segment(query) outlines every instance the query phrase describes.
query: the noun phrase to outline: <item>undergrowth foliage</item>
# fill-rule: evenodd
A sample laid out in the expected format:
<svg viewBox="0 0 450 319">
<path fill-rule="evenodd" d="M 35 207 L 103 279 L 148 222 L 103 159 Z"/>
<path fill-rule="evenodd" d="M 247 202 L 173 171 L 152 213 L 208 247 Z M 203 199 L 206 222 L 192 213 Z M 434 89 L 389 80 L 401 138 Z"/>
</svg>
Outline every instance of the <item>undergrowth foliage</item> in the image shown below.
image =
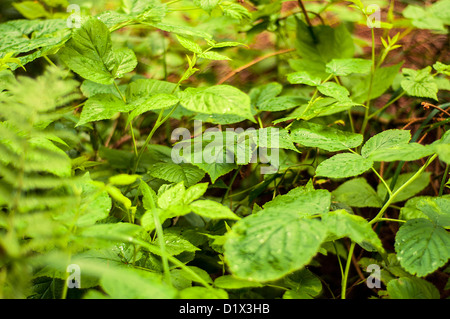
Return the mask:
<svg viewBox="0 0 450 319">
<path fill-rule="evenodd" d="M 69 1 L 11 1 L 0 25 L 0 298 L 298 298 L 447 298 L 449 289 L 450 223 L 449 167 L 450 161 L 449 101 L 450 73 L 448 49 L 425 68 L 404 64 L 402 39 L 425 32 L 430 36 L 447 36 L 450 17 L 450 0 L 439 0 L 425 6 L 394 1 L 260 1 L 188 0 L 163 2 L 159 0 L 79 1 L 74 7 Z M 367 31 L 370 37 L 357 35 Z"/>
</svg>

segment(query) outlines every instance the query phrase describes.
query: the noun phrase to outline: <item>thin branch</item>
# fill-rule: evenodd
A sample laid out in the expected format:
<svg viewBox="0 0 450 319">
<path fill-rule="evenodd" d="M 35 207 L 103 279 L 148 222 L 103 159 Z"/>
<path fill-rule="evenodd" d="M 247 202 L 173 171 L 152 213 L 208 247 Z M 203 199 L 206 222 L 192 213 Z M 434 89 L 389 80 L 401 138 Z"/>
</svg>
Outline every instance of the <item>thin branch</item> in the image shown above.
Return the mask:
<svg viewBox="0 0 450 319">
<path fill-rule="evenodd" d="M 267 54 L 261 57 L 259 57 L 244 65 L 231 72 L 224 77 L 217 83 L 218 85 L 222 84 L 227 81 L 235 75 L 240 72 L 268 58 L 278 55 L 294 51 L 297 49 L 293 48 L 290 48 L 292 49 L 286 49 Z"/>
<path fill-rule="evenodd" d="M 450 116 L 450 113 L 443 109 L 430 103 L 426 102 L 422 102 L 421 105 L 422 105 L 424 109 L 429 109 L 427 108 L 432 107 L 444 113 L 449 116 Z"/>
</svg>

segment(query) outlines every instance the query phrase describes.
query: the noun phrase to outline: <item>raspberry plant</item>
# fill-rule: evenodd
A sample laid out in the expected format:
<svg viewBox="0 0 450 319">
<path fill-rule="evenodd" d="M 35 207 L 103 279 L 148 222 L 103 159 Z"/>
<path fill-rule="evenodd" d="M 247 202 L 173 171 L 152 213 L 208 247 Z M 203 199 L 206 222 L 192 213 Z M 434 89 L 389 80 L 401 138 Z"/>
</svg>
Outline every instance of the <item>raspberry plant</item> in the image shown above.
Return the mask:
<svg viewBox="0 0 450 319">
<path fill-rule="evenodd" d="M 1 5 L 0 47 L 0 298 L 268 298 L 302 299 L 319 298 L 381 298 L 404 299 L 448 297 L 450 224 L 449 166 L 450 162 L 448 23 L 450 19 L 450 0 L 410 3 L 403 1 L 258 1 L 192 0 L 46 1 L 7 1 Z M 414 57 L 408 41 L 421 35 L 444 44 L 440 53 Z"/>
</svg>

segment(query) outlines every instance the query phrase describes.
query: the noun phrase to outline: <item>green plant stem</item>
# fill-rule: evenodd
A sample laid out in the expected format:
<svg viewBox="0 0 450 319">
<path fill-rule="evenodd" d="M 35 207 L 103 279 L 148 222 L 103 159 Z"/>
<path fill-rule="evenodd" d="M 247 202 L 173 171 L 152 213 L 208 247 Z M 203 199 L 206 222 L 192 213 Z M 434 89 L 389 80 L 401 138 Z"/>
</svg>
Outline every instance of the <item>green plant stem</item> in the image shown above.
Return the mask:
<svg viewBox="0 0 450 319">
<path fill-rule="evenodd" d="M 164 235 L 162 227 L 157 210 L 156 209 L 156 204 L 152 196 L 149 196 L 151 209 L 155 226 L 156 232 L 161 253 L 161 256 L 163 264 L 164 274 L 166 282 L 170 285 L 172 285 L 169 264 L 167 257 L 167 253 L 165 244 Z"/>
<path fill-rule="evenodd" d="M 346 299 L 346 292 L 348 277 L 351 261 L 354 250 L 356 243 L 352 241 L 348 252 L 348 256 L 347 258 L 346 265 L 343 278 L 342 277 L 341 292 L 341 299 Z"/>
<path fill-rule="evenodd" d="M 250 191 L 255 188 L 256 188 L 261 185 L 264 184 L 264 181 L 261 182 L 250 187 L 237 193 L 230 194 L 228 197 L 233 197 L 238 196 Z"/>
<path fill-rule="evenodd" d="M 44 58 L 51 66 L 56 67 L 56 65 L 52 62 L 54 61 L 52 61 L 47 57 L 49 56 L 43 55 Z"/>
<path fill-rule="evenodd" d="M 258 123 L 261 129 L 265 128 L 264 127 L 264 126 L 261 119 L 259 115 L 258 114 L 257 119 Z"/>
<path fill-rule="evenodd" d="M 136 141 L 135 137 L 134 132 L 132 121 L 130 121 L 130 131 L 133 144 L 133 146 L 135 155 L 136 157 L 138 153 Z"/>
<path fill-rule="evenodd" d="M 341 273 L 341 276 L 343 279 L 344 275 L 344 270 L 342 264 L 341 259 L 339 255 L 337 247 L 335 241 L 333 241 L 333 246 L 335 250 L 335 251 L 338 261 Z"/>
<path fill-rule="evenodd" d="M 229 192 L 230 192 L 234 182 L 242 167 L 242 165 L 239 165 L 239 167 L 234 174 L 226 191 L 226 192 L 222 198 L 221 203 L 225 202 L 224 201 L 228 196 Z"/>
<path fill-rule="evenodd" d="M 402 223 L 407 223 L 405 222 L 407 221 L 403 220 L 388 218 L 380 218 L 379 221 L 390 221 Z"/>
<path fill-rule="evenodd" d="M 68 288 L 67 280 L 69 276 L 66 272 L 66 275 L 64 279 L 64 283 L 62 291 L 61 299 L 65 299 L 67 298 Z M 71 257 L 71 253 L 69 249 L 68 261 L 67 259 L 67 264 L 68 266 L 71 262 L 70 263 Z"/>
<path fill-rule="evenodd" d="M 133 128 L 132 121 L 130 121 L 130 134 L 132 139 L 135 156 L 138 154 L 136 141 Z M 127 103 L 126 97 L 123 95 L 120 89 L 115 81 L 113 81 L 114 86 L 116 90 L 124 102 L 125 103 Z M 111 136 L 112 136 L 114 132 L 112 132 Z M 128 115 L 129 117 L 129 114 Z"/>
<path fill-rule="evenodd" d="M 419 138 L 425 128 L 428 124 L 434 117 L 439 111 L 440 110 L 435 109 L 429 113 L 427 117 L 422 123 L 419 128 L 413 135 L 410 141 L 410 143 L 416 142 Z M 404 162 L 400 161 L 398 164 L 393 176 L 392 179 L 391 186 L 390 184 L 391 189 L 394 189 L 399 175 L 400 175 Z M 445 109 L 448 107 L 450 107 L 450 103 L 446 103 L 441 105 L 440 108 Z M 387 193 L 385 200 L 385 203 L 388 199 L 388 195 Z M 391 166 L 393 162 L 389 166 L 387 172 L 389 171 Z"/>
<path fill-rule="evenodd" d="M 349 122 L 351 127 L 352 132 L 355 133 L 355 129 L 352 115 L 351 110 L 350 108 L 348 111 Z"/>
<path fill-rule="evenodd" d="M 179 101 L 163 119 L 162 117 L 165 109 L 161 109 L 157 119 L 143 146 L 139 152 L 137 156 L 133 170 L 133 174 L 135 174 L 143 154 L 144 153 L 154 134 L 158 128 L 166 122 L 175 111 L 180 104 Z M 185 72 L 172 91 L 172 94 L 176 92 L 176 90 L 181 86 L 182 81 L 188 78 L 192 75 L 192 67 L 191 62 L 189 68 Z M 196 61 L 196 55 L 194 54 L 193 60 Z M 189 76 L 186 75 L 189 74 Z"/>
<path fill-rule="evenodd" d="M 400 192 L 408 186 L 421 175 L 430 164 L 437 158 L 437 154 L 434 154 L 434 155 L 430 157 L 424 165 L 406 182 L 394 192 L 392 194 L 383 206 L 380 211 L 369 223 L 369 224 L 373 224 L 379 221 L 382 216 L 389 206 L 397 196 Z"/>
<path fill-rule="evenodd" d="M 163 264 L 164 274 L 166 282 L 170 285 L 172 285 L 169 264 L 167 257 L 166 247 L 165 246 L 164 235 L 163 231 L 162 226 L 159 220 L 159 217 L 155 208 L 152 208 L 152 212 L 159 245 L 161 252 L 161 256 Z"/>
<path fill-rule="evenodd" d="M 212 288 L 206 281 L 190 268 L 176 258 L 166 253 L 166 258 L 172 263 L 176 266 L 179 267 L 191 276 L 199 283 L 203 285 L 203 286 L 207 288 L 212 289 Z M 133 238 L 127 238 L 126 241 L 130 241 L 130 242 L 145 248 L 146 249 L 152 253 L 159 255 L 163 255 L 163 252 L 156 246 L 148 243 L 139 239 Z"/>
<path fill-rule="evenodd" d="M 377 171 L 372 167 L 372 170 L 377 176 L 386 188 L 388 195 L 390 196 L 392 195 L 392 191 L 388 184 L 387 183 Z"/>
<path fill-rule="evenodd" d="M 399 99 L 405 95 L 406 93 L 407 92 L 403 91 L 393 99 L 387 102 L 384 106 L 380 108 L 376 111 L 370 115 L 368 117 L 369 120 L 373 117 L 384 111 L 385 109 L 394 103 Z"/>
<path fill-rule="evenodd" d="M 165 109 L 162 109 L 159 114 L 157 119 L 152 129 L 152 130 L 147 137 L 145 142 L 138 154 L 136 160 L 133 171 L 133 174 L 135 174 L 137 170 L 138 166 L 143 155 L 154 134 L 159 127 L 166 122 L 168 118 L 172 115 L 180 103 L 177 103 L 172 109 L 166 117 L 162 118 Z"/>
<path fill-rule="evenodd" d="M 366 105 L 365 114 L 361 130 L 361 134 L 365 135 L 365 132 L 369 119 L 370 106 L 371 98 L 373 83 L 374 76 L 376 68 L 375 53 L 375 37 L 374 30 L 375 29 L 371 28 L 372 46 L 372 58 L 371 56 L 372 63 L 369 86 L 368 95 Z"/>
<path fill-rule="evenodd" d="M 441 196 L 443 195 L 444 187 L 445 189 L 446 180 L 449 174 L 449 171 L 450 165 L 447 164 L 441 182 L 439 192 L 439 196 Z"/>
<path fill-rule="evenodd" d="M 305 109 L 302 114 L 305 114 L 310 108 L 313 104 L 316 97 L 319 91 L 318 92 L 317 86 L 313 94 L 313 95 L 309 101 L 306 108 Z M 323 84 L 329 81 L 333 76 L 331 73 L 321 84 Z M 292 122 L 286 127 L 287 131 L 294 122 Z"/>
<path fill-rule="evenodd" d="M 117 91 L 124 102 L 127 103 L 127 101 L 125 97 L 120 90 L 116 82 L 114 80 L 113 82 L 114 86 Z"/>
<path fill-rule="evenodd" d="M 111 33 L 120 29 L 124 27 L 132 25 L 137 24 L 133 19 L 132 20 L 128 20 L 121 23 L 115 25 L 110 28 L 109 29 Z"/>
</svg>

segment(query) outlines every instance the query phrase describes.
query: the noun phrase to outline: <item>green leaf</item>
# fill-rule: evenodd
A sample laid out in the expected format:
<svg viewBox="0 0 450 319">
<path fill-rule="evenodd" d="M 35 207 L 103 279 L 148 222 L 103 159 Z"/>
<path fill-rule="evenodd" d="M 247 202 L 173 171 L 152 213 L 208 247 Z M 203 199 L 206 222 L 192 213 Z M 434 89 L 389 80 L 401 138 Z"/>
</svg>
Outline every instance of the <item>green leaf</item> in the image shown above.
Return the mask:
<svg viewBox="0 0 450 319">
<path fill-rule="evenodd" d="M 214 124 L 227 125 L 232 124 L 239 123 L 246 120 L 246 118 L 241 116 L 230 114 L 211 114 L 199 113 L 195 115 L 194 120 L 197 120 L 205 122 Z M 185 111 L 191 113 L 189 114 L 190 116 L 193 112 L 187 110 Z"/>
<path fill-rule="evenodd" d="M 163 94 L 171 95 L 177 88 L 176 84 L 170 82 L 152 79 L 139 79 L 132 82 L 127 86 L 126 93 L 126 99 L 128 103 L 137 104 L 144 103 L 148 100 L 152 100 L 152 97 L 156 95 Z M 155 99 L 158 99 L 167 97 L 169 100 L 168 96 L 162 95 Z"/>
<path fill-rule="evenodd" d="M 231 60 L 230 58 L 217 52 L 213 51 L 210 51 L 199 54 L 198 57 L 200 58 L 212 60 L 218 61 L 223 60 Z"/>
<path fill-rule="evenodd" d="M 163 283 L 160 277 L 150 272 L 131 268 L 117 268 L 112 271 L 108 271 L 101 277 L 101 286 L 106 293 L 113 299 L 168 299 L 175 298 L 176 294 L 176 290 Z"/>
<path fill-rule="evenodd" d="M 202 88 L 188 88 L 184 91 L 180 93 L 181 104 L 187 109 L 196 112 L 208 114 L 230 114 L 241 116 L 254 122 L 255 121 L 251 112 L 251 105 L 249 96 L 235 87 L 227 85 L 217 85 L 212 87 Z"/>
<path fill-rule="evenodd" d="M 315 275 L 308 269 L 301 269 L 283 278 L 283 285 L 291 289 L 283 293 L 283 299 L 311 299 L 317 296 L 321 293 L 322 289 L 322 283 L 319 278 Z"/>
<path fill-rule="evenodd" d="M 9 70 L 4 70 L 0 71 L 0 93 L 5 90 L 8 86 L 12 85 L 17 82 L 16 81 L 15 77 L 11 71 Z"/>
<path fill-rule="evenodd" d="M 431 70 L 431 65 L 421 70 L 416 70 L 405 68 L 402 70 L 404 78 L 401 82 L 401 86 L 405 91 L 408 95 L 416 97 L 422 97 L 429 98 L 433 99 L 437 101 L 438 100 L 437 96 L 438 88 L 436 84 L 432 75 L 430 74 Z"/>
<path fill-rule="evenodd" d="M 334 82 L 327 82 L 322 84 L 321 84 L 316 88 L 320 91 L 319 92 L 326 96 L 332 97 L 339 101 L 346 102 L 351 101 L 349 97 L 349 91 L 344 87 Z"/>
<path fill-rule="evenodd" d="M 205 282 L 209 284 L 212 284 L 213 282 L 210 275 L 204 270 L 198 267 L 194 266 L 187 266 L 187 267 L 183 269 L 179 269 L 183 276 L 184 277 L 189 280 L 193 282 L 200 282 L 198 277 L 199 277 Z M 194 276 L 191 272 L 186 271 L 188 267 L 192 272 L 196 274 L 198 276 Z"/>
<path fill-rule="evenodd" d="M 209 45 L 214 48 L 220 48 L 231 47 L 242 46 L 249 47 L 245 44 L 240 42 L 231 41 L 228 41 L 216 43 L 215 41 L 211 41 L 207 40 L 208 44 Z"/>
<path fill-rule="evenodd" d="M 177 163 L 190 163 L 198 167 L 208 173 L 213 183 L 220 177 L 237 168 L 234 158 L 234 138 L 232 141 L 232 148 L 229 147 L 227 137 L 222 134 L 228 133 L 218 132 L 205 133 L 205 134 L 188 140 L 184 140 L 176 144 L 177 150 L 173 150 L 172 155 Z"/>
<path fill-rule="evenodd" d="M 428 220 L 420 218 L 407 221 L 399 230 L 396 235 L 395 242 L 395 251 L 402 267 L 411 274 L 421 277 L 431 273 L 446 263 L 450 257 L 450 235 L 443 227 L 439 226 Z"/>
<path fill-rule="evenodd" d="M 185 191 L 185 189 L 184 182 L 180 182 L 167 189 L 163 190 L 162 194 L 158 194 L 158 206 L 163 209 L 167 209 L 171 206 L 175 206 L 179 204 L 183 204 L 183 198 Z"/>
<path fill-rule="evenodd" d="M 429 10 L 439 19 L 445 23 L 443 24 L 449 25 L 450 16 L 450 12 L 449 8 L 450 2 L 449 0 L 438 0 L 429 7 Z"/>
<path fill-rule="evenodd" d="M 250 13 L 246 7 L 238 3 L 234 3 L 229 1 L 222 1 L 220 5 L 221 9 L 223 10 L 223 14 L 226 16 L 239 21 L 246 20 L 251 20 L 252 15 Z"/>
<path fill-rule="evenodd" d="M 326 229 L 319 220 L 301 218 L 298 213 L 290 212 L 281 213 L 270 208 L 259 212 L 255 215 L 248 216 L 234 224 L 225 244 L 225 258 L 233 275 L 239 278 L 254 281 L 264 282 L 278 279 L 306 265 L 318 251 L 326 235 Z"/>
<path fill-rule="evenodd" d="M 303 187 L 298 187 L 293 189 L 286 194 L 275 197 L 272 201 L 268 202 L 263 205 L 263 209 L 269 209 L 272 211 L 277 211 L 281 214 L 288 212 L 296 213 L 300 216 L 307 216 L 323 214 L 330 210 L 331 200 L 331 194 L 326 190 L 308 190 Z"/>
<path fill-rule="evenodd" d="M 197 286 L 192 286 L 194 287 L 189 287 L 184 289 L 179 292 L 179 298 L 182 299 L 229 299 L 228 294 L 225 290 L 219 289 L 209 288 Z"/>
<path fill-rule="evenodd" d="M 125 13 L 129 16 L 128 19 L 133 18 L 138 21 L 151 22 L 157 22 L 161 21 L 164 17 L 167 11 L 166 6 L 159 1 L 133 0 L 122 0 L 122 8 Z"/>
<path fill-rule="evenodd" d="M 434 77 L 433 79 L 437 86 L 438 90 L 445 90 L 450 91 L 450 80 L 449 78 L 439 77 Z"/>
<path fill-rule="evenodd" d="M 327 97 L 319 97 L 311 103 L 307 103 L 294 110 L 288 117 L 276 120 L 272 123 L 276 124 L 284 121 L 294 119 L 298 119 L 309 120 L 316 117 L 321 117 L 330 115 L 342 112 L 350 109 L 354 106 L 359 104 L 350 101 L 352 100 L 344 101 L 337 101 L 336 99 Z"/>
<path fill-rule="evenodd" d="M 147 98 L 141 98 L 135 101 L 131 104 L 130 108 L 133 108 L 133 111 L 129 114 L 128 123 L 134 119 L 140 115 L 149 111 L 159 110 L 162 109 L 169 108 L 173 106 L 179 102 L 179 99 L 175 95 L 164 93 L 160 93 L 158 94 L 154 94 Z"/>
<path fill-rule="evenodd" d="M 316 147 L 332 152 L 358 147 L 363 141 L 363 137 L 361 134 L 357 134 L 318 124 L 304 121 L 297 121 L 292 126 L 290 130 L 290 134 L 293 141 L 307 147 Z"/>
<path fill-rule="evenodd" d="M 101 84 L 87 80 L 84 80 L 80 88 L 83 95 L 87 97 L 88 98 L 92 97 L 98 94 L 111 94 L 115 95 L 120 98 L 121 97 L 113 84 L 107 85 Z M 119 88 L 121 91 L 123 95 L 127 86 L 121 85 L 120 84 Z"/>
<path fill-rule="evenodd" d="M 209 183 L 201 183 L 193 185 L 186 189 L 186 191 L 184 194 L 184 204 L 188 204 L 200 198 L 206 192 Z"/>
<path fill-rule="evenodd" d="M 114 242 L 123 242 L 125 238 L 136 236 L 143 229 L 139 226 L 134 224 L 126 223 L 115 223 L 113 224 L 96 224 L 89 227 L 83 228 L 80 233 L 81 236 L 86 237 L 109 241 L 109 243 Z"/>
<path fill-rule="evenodd" d="M 120 175 L 117 175 L 109 177 L 108 182 L 113 185 L 118 185 L 120 186 L 133 184 L 140 176 L 138 175 L 118 174 Z"/>
<path fill-rule="evenodd" d="M 25 18 L 30 19 L 44 18 L 48 18 L 50 17 L 50 13 L 46 11 L 46 9 L 40 3 L 33 1 L 23 1 L 25 2 L 18 3 L 14 3 L 12 4 L 16 10 L 20 12 Z"/>
<path fill-rule="evenodd" d="M 255 87 L 250 90 L 248 94 L 251 99 L 251 104 L 257 107 L 266 101 L 276 97 L 277 96 L 282 92 L 283 88 L 283 86 L 279 83 L 275 82 L 271 82 L 266 84 Z"/>
<path fill-rule="evenodd" d="M 357 215 L 353 215 L 342 209 L 330 212 L 321 216 L 323 222 L 326 226 L 327 230 L 334 236 L 333 238 L 338 239 L 345 237 L 349 238 L 364 248 L 368 244 L 380 252 L 384 251 L 381 241 L 378 236 L 373 230 L 369 222 L 362 217 Z"/>
<path fill-rule="evenodd" d="M 353 58 L 349 59 L 334 59 L 330 61 L 330 62 L 326 64 L 326 71 L 331 74 L 338 76 L 347 76 L 355 73 L 366 74 L 370 72 L 372 64 L 371 60 L 362 59 L 358 58 Z"/>
<path fill-rule="evenodd" d="M 63 151 L 52 142 L 44 137 L 34 137 L 29 140 L 29 144 L 30 148 L 26 154 L 25 159 L 28 166 L 24 167 L 26 171 L 33 171 L 36 169 L 51 173 L 58 176 L 65 177 L 70 176 L 71 166 L 70 159 L 64 151 Z M 52 165 L 47 165 L 50 158 Z"/>
<path fill-rule="evenodd" d="M 76 126 L 80 126 L 87 123 L 101 120 L 110 119 L 119 112 L 128 112 L 132 106 L 128 105 L 120 98 L 115 95 L 111 94 L 97 94 L 87 100 L 85 104 L 81 113 L 79 121 Z"/>
<path fill-rule="evenodd" d="M 113 83 L 114 79 L 121 78 L 124 74 L 133 71 L 137 64 L 137 60 L 133 50 L 126 48 L 116 49 L 112 49 L 111 35 L 107 26 L 97 18 L 90 18 L 78 29 L 74 33 L 71 39 L 60 53 L 61 58 L 66 65 L 73 71 L 86 79 L 102 84 L 108 85 Z"/>
<path fill-rule="evenodd" d="M 190 186 L 195 184 L 201 180 L 204 176 L 205 172 L 191 164 L 185 163 L 178 164 L 172 163 L 157 163 L 150 166 L 149 169 L 148 174 L 153 177 L 161 179 L 174 183 L 178 183 L 183 181 L 186 186 Z"/>
<path fill-rule="evenodd" d="M 260 103 L 258 107 L 257 108 L 261 111 L 276 112 L 288 110 L 298 106 L 305 102 L 306 99 L 304 97 L 292 96 L 281 96 L 279 97 L 275 97 L 264 101 L 264 102 Z"/>
<path fill-rule="evenodd" d="M 60 53 L 62 60 L 70 69 L 86 79 L 103 84 L 112 84 L 116 75 L 118 64 L 112 48 L 111 36 L 109 30 L 105 24 L 99 20 L 94 18 L 90 18 L 79 28 L 75 31 L 70 41 L 68 41 L 65 47 Z"/>
<path fill-rule="evenodd" d="M 145 211 L 145 212 L 141 217 L 140 222 L 141 226 L 148 232 L 150 232 L 156 229 L 154 214 L 156 214 L 158 219 L 159 219 L 160 224 L 163 224 L 166 219 L 184 215 L 188 213 L 188 212 L 183 211 L 182 213 L 180 210 L 179 215 L 176 214 L 172 211 L 168 210 L 164 210 L 160 208 L 154 208 L 156 209 L 152 209 Z"/>
<path fill-rule="evenodd" d="M 448 23 L 449 14 L 445 15 L 448 7 L 448 2 L 442 1 L 435 3 L 436 4 L 424 8 L 420 6 L 414 5 L 408 5 L 402 12 L 403 16 L 410 19 L 413 25 L 418 28 L 423 29 L 433 30 L 442 32 L 446 32 L 445 24 L 449 24 Z M 443 4 L 438 5 L 439 2 Z"/>
<path fill-rule="evenodd" d="M 157 196 L 154 190 L 146 183 L 142 180 L 141 181 L 139 187 L 139 189 L 143 196 L 143 200 L 142 198 L 143 205 L 146 210 L 151 210 L 155 208 L 156 208 L 157 198 Z"/>
<path fill-rule="evenodd" d="M 368 99 L 372 100 L 379 97 L 389 89 L 393 82 L 399 72 L 402 63 L 401 63 L 387 67 L 377 68 L 374 73 L 372 86 L 370 82 L 370 77 L 362 75 L 352 75 L 348 77 L 350 79 L 348 87 L 350 88 L 352 93 L 351 96 L 352 101 L 359 103 L 365 103 Z M 370 91 L 370 96 L 369 93 L 369 88 L 371 88 Z"/>
<path fill-rule="evenodd" d="M 370 160 L 365 158 L 357 154 L 349 153 L 345 153 L 341 154 L 338 154 L 324 161 L 319 164 L 316 170 L 316 176 L 322 176 L 332 178 L 343 178 L 355 176 L 359 175 L 365 172 L 371 168 L 374 163 Z"/>
<path fill-rule="evenodd" d="M 220 288 L 230 290 L 234 289 L 253 288 L 257 288 L 262 287 L 264 286 L 260 283 L 252 281 L 244 280 L 245 279 L 236 278 L 230 275 L 225 275 L 219 277 L 215 279 L 214 284 L 217 288 Z"/>
<path fill-rule="evenodd" d="M 346 58 L 352 58 L 354 53 L 354 43 L 351 35 L 344 24 L 340 24 L 339 26 L 334 28 L 324 25 L 320 25 L 312 27 L 310 32 L 308 25 L 303 20 L 297 19 L 297 38 L 296 47 L 300 56 L 305 59 L 323 63 L 324 65 L 333 59 Z M 314 38 L 311 34 L 311 31 L 314 35 Z"/>
<path fill-rule="evenodd" d="M 217 202 L 210 200 L 197 200 L 189 205 L 194 213 L 203 217 L 211 219 L 222 219 L 239 220 L 240 218 L 235 214 L 227 207 Z"/>
<path fill-rule="evenodd" d="M 417 194 L 423 190 L 429 185 L 431 173 L 429 172 L 424 172 L 416 179 L 410 184 L 406 187 L 397 195 L 393 201 L 393 203 L 400 202 L 405 200 Z M 416 173 L 412 172 L 410 173 L 400 174 L 397 180 L 396 185 L 392 191 L 395 192 L 412 177 Z M 377 193 L 379 197 L 383 199 L 386 198 L 387 191 L 384 185 L 380 183 L 377 188 Z M 392 178 L 386 180 L 387 185 L 391 186 L 390 185 L 392 181 Z"/>
<path fill-rule="evenodd" d="M 294 147 L 294 142 L 286 129 L 282 128 L 274 127 L 267 127 L 265 128 L 261 128 L 254 132 L 254 134 L 249 133 L 254 139 L 257 146 L 264 148 L 277 149 L 277 148 L 288 149 L 292 150 L 296 152 L 299 152 L 295 146 Z M 248 134 L 245 132 L 241 134 Z"/>
<path fill-rule="evenodd" d="M 105 11 L 95 17 L 104 23 L 112 30 L 116 30 L 130 24 L 136 23 L 157 24 L 164 18 L 167 12 L 167 6 L 159 1 L 133 0 L 122 0 L 122 11 Z"/>
<path fill-rule="evenodd" d="M 291 73 L 287 75 L 287 80 L 292 84 L 303 84 L 311 86 L 318 86 L 321 82 L 321 78 L 313 75 L 305 71 L 299 71 L 297 72 Z"/>
<path fill-rule="evenodd" d="M 448 164 L 450 163 L 450 131 L 447 131 L 442 137 L 441 139 L 434 142 L 430 145 L 429 146 L 434 152 L 438 154 L 440 160 Z"/>
<path fill-rule="evenodd" d="M 106 188 L 107 191 L 112 198 L 116 201 L 120 203 L 128 210 L 131 208 L 132 204 L 130 200 L 125 196 L 122 193 L 119 188 L 116 187 L 111 185 L 107 185 Z"/>
<path fill-rule="evenodd" d="M 406 201 L 405 205 L 401 208 L 399 216 L 399 219 L 404 220 L 408 220 L 420 218 L 429 219 L 429 217 L 422 212 L 416 205 L 424 199 L 431 198 L 433 197 L 425 196 L 415 196 Z"/>
<path fill-rule="evenodd" d="M 417 143 L 407 143 L 409 144 L 404 144 L 387 148 L 384 148 L 373 151 L 367 158 L 376 161 L 390 162 L 395 161 L 414 161 L 430 155 L 434 153 L 432 149 Z"/>
<path fill-rule="evenodd" d="M 335 190 L 332 193 L 333 200 L 339 202 L 344 203 L 352 207 L 382 207 L 383 202 L 381 198 L 377 194 L 373 188 L 367 183 L 366 179 L 360 177 L 347 181 L 342 184 Z"/>
<path fill-rule="evenodd" d="M 418 201 L 416 205 L 418 209 L 424 213 L 429 219 L 438 225 L 444 227 L 450 227 L 450 197 L 436 197 L 432 198 L 423 198 L 419 201 Z"/>
<path fill-rule="evenodd" d="M 180 254 L 184 252 L 193 252 L 201 250 L 195 246 L 185 238 L 181 235 L 179 231 L 169 229 L 164 231 L 164 239 L 166 251 L 169 254 L 174 256 Z"/>
<path fill-rule="evenodd" d="M 198 7 L 204 9 L 204 10 L 209 12 L 217 6 L 220 2 L 220 0 L 193 0 L 194 4 Z"/>
<path fill-rule="evenodd" d="M 136 57 L 134 51 L 128 48 L 120 48 L 122 49 L 117 49 L 113 50 L 116 61 L 116 67 L 114 70 L 114 78 L 120 78 L 127 73 L 132 72 L 135 68 L 136 67 L 138 62 Z"/>
<path fill-rule="evenodd" d="M 202 48 L 196 43 L 193 41 L 181 36 L 177 35 L 176 36 L 177 39 L 183 47 L 188 50 L 195 53 L 200 54 L 203 52 Z"/>
<path fill-rule="evenodd" d="M 107 10 L 109 11 L 104 11 L 96 16 L 95 17 L 102 22 L 110 29 L 114 29 L 116 25 L 121 25 L 129 23 L 132 18 L 128 14 L 115 11 L 111 11 Z"/>
<path fill-rule="evenodd" d="M 377 134 L 369 139 L 364 145 L 361 150 L 361 155 L 366 158 L 370 158 L 372 154 L 382 153 L 387 150 L 389 151 L 390 149 L 407 144 L 411 138 L 411 134 L 408 130 L 390 129 Z"/>
<path fill-rule="evenodd" d="M 298 72 L 306 72 L 310 77 L 315 78 L 321 78 L 319 79 L 324 80 L 328 77 L 328 73 L 324 70 L 326 70 L 325 65 L 323 62 L 319 61 L 314 61 L 307 59 L 292 59 L 288 60 L 290 67 L 294 70 Z"/>
<path fill-rule="evenodd" d="M 364 10 L 364 6 L 361 0 L 347 0 L 350 2 L 354 3 L 360 10 Z"/>
<path fill-rule="evenodd" d="M 90 226 L 107 217 L 112 207 L 111 199 L 106 191 L 93 182 L 90 178 L 88 172 L 82 178 L 82 180 L 76 183 L 76 186 L 80 192 L 81 190 L 79 206 L 70 209 L 65 213 L 60 214 L 56 219 L 67 220 L 70 224 L 76 215 L 75 224 L 78 227 L 83 227 Z"/>
<path fill-rule="evenodd" d="M 447 76 L 450 76 L 450 65 L 448 65 L 438 61 L 433 66 L 434 69 L 439 73 L 443 74 Z"/>
<path fill-rule="evenodd" d="M 14 20 L 0 24 L 0 57 L 13 51 L 15 56 L 20 60 L 21 64 L 25 65 L 45 55 L 52 54 L 71 37 L 71 32 L 67 25 L 67 20 L 63 19 L 50 19 L 42 20 L 39 19 L 35 20 Z M 19 64 L 8 64 L 13 71 L 20 66 Z"/>
<path fill-rule="evenodd" d="M 204 31 L 200 30 L 197 28 L 192 27 L 180 24 L 176 25 L 165 23 L 157 22 L 159 23 L 151 23 L 152 26 L 156 28 L 167 32 L 172 33 L 178 34 L 186 36 L 193 36 L 200 37 L 202 38 L 211 40 L 212 39 L 212 35 Z"/>
<path fill-rule="evenodd" d="M 406 299 L 410 300 L 425 299 L 440 299 L 440 294 L 438 289 L 431 283 L 423 279 L 414 277 L 402 277 L 397 279 L 394 279 L 388 282 L 387 287 L 387 291 L 391 299 Z"/>
</svg>

